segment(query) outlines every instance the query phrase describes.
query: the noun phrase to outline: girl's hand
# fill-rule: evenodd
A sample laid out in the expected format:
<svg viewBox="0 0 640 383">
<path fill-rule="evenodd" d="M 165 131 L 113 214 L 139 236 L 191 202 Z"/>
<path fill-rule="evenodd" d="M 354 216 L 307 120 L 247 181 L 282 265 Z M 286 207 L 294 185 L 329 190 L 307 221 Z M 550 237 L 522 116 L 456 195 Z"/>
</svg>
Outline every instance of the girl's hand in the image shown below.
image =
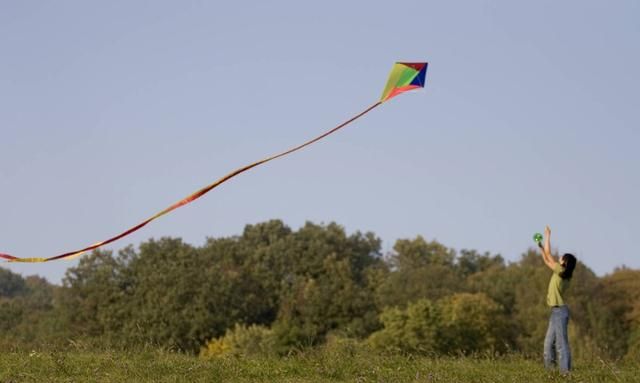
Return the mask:
<svg viewBox="0 0 640 383">
<path fill-rule="evenodd" d="M 551 230 L 548 224 L 545 228 L 544 245 L 541 250 L 542 250 L 543 259 L 546 265 L 552 270 L 554 269 L 556 264 L 554 260 L 551 255 L 551 247 L 550 240 Z"/>
</svg>

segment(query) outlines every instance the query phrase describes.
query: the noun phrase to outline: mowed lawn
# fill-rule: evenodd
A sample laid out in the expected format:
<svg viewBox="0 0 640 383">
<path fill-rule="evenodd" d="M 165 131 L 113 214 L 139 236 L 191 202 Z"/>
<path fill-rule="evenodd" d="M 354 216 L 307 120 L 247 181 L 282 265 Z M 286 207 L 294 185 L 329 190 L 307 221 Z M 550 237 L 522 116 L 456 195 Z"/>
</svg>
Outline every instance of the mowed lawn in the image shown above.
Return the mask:
<svg viewBox="0 0 640 383">
<path fill-rule="evenodd" d="M 600 360 L 585 362 L 576 361 L 574 371 L 566 377 L 544 371 L 539 362 L 515 356 L 492 358 L 451 357 L 447 358 L 408 357 L 397 355 L 383 355 L 360 353 L 313 351 L 282 358 L 219 358 L 206 360 L 178 353 L 156 351 L 128 352 L 102 351 L 74 351 L 64 352 L 13 352 L 0 354 L 0 382 L 225 382 L 527 382 L 640 382 L 640 365 L 631 363 L 614 364 Z"/>
</svg>

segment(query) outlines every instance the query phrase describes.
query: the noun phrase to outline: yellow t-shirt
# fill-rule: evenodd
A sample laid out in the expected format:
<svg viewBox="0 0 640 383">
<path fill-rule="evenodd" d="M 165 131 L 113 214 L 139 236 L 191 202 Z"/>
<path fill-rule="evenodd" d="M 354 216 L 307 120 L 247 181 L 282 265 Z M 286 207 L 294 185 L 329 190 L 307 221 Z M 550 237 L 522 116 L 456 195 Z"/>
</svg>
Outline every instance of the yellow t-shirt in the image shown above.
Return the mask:
<svg viewBox="0 0 640 383">
<path fill-rule="evenodd" d="M 550 280 L 548 288 L 547 301 L 547 306 L 560 306 L 565 305 L 562 295 L 568 287 L 569 283 L 569 279 L 562 279 L 560 275 L 565 269 L 557 262 L 553 270 L 553 274 Z"/>
</svg>

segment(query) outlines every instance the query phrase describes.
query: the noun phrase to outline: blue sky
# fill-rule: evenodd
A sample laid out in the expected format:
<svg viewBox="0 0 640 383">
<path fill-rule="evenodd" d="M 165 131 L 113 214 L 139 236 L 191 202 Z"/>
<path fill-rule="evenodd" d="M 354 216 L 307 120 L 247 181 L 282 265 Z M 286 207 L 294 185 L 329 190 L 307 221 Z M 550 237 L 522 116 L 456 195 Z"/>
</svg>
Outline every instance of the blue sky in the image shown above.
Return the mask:
<svg viewBox="0 0 640 383">
<path fill-rule="evenodd" d="M 80 248 L 116 234 L 236 168 L 299 143 L 337 125 L 377 101 L 393 61 L 430 61 L 426 90 L 397 97 L 335 135 L 307 149 L 241 175 L 197 201 L 106 248 L 115 250 L 161 236 L 179 237 L 198 246 L 208 238 L 240 234 L 245 224 L 279 218 L 295 229 L 308 220 L 318 223 L 339 222 L 349 231 L 374 231 L 388 252 L 396 239 L 421 235 L 457 249 L 469 248 L 497 253 L 514 262 L 532 243 L 532 234 L 551 224 L 554 248 L 574 253 L 601 276 L 621 265 L 640 267 L 635 235 L 640 231 L 640 120 L 638 103 L 640 84 L 640 2 L 540 1 L 401 2 L 343 1 L 302 2 L 112 1 L 0 2 L 0 251 L 23 257 L 45 257 Z M 74 261 L 35 265 L 1 264 L 24 275 L 39 274 L 58 284 Z"/>
</svg>

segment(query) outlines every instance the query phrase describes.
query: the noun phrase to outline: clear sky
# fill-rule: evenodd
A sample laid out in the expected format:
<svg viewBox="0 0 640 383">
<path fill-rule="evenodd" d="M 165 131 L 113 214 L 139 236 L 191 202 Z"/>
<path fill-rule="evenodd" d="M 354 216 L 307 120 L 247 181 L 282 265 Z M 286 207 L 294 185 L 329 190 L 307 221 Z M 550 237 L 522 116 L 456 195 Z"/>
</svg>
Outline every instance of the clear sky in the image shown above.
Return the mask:
<svg viewBox="0 0 640 383">
<path fill-rule="evenodd" d="M 279 218 L 296 230 L 307 220 L 318 223 L 339 222 L 351 233 L 357 230 L 376 232 L 388 252 L 396 239 L 421 235 L 457 249 L 467 248 L 498 253 L 513 262 L 533 244 L 532 234 L 551 224 L 553 246 L 562 252 L 573 252 L 601 276 L 621 265 L 640 267 L 637 236 L 640 231 L 640 2 L 634 1 L 252 1 L 0 1 L 0 251 L 23 257 L 47 257 L 86 246 L 124 230 L 236 168 L 299 143 L 333 127 L 377 101 L 393 61 L 429 61 L 426 90 L 398 96 L 340 132 L 311 147 L 241 175 L 206 196 L 106 248 L 115 250 L 161 236 L 179 237 L 199 246 L 208 238 L 240 234 L 245 224 Z M 24 275 L 39 274 L 58 284 L 74 260 L 41 264 L 0 264 Z"/>
</svg>

